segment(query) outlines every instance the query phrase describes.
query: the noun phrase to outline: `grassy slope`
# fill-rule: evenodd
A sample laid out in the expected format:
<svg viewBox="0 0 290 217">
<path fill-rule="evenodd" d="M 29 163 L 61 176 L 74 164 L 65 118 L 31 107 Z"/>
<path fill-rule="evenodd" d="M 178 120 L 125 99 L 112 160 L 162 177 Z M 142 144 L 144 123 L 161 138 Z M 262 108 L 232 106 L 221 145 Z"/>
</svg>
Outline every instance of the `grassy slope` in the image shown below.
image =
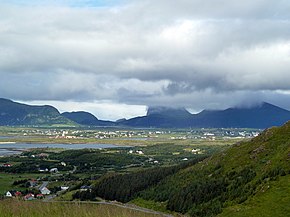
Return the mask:
<svg viewBox="0 0 290 217">
<path fill-rule="evenodd" d="M 29 179 L 27 180 L 34 179 L 44 174 L 18 174 L 20 175 L 14 174 L 0 173 L 0 193 L 1 195 L 5 194 L 8 190 L 22 190 L 25 188 L 22 188 L 15 186 L 12 185 L 14 181 L 18 180 Z"/>
<path fill-rule="evenodd" d="M 239 205 L 233 206 L 227 208 L 218 216 L 221 217 L 233 217 L 231 216 L 240 217 L 258 216 L 269 217 L 285 217 L 289 215 L 290 211 L 289 201 L 290 189 L 290 179 L 289 175 L 284 177 L 280 177 L 278 181 L 272 182 L 270 183 L 270 187 L 266 192 L 262 192 L 251 198 L 244 203 Z"/>
<path fill-rule="evenodd" d="M 0 201 L 0 216 L 3 217 L 61 217 L 122 217 L 152 217 L 159 216 L 161 215 L 146 213 L 130 209 L 108 205 L 84 204 L 74 203 L 76 204 L 56 203 L 32 202 L 21 201 L 14 199 L 16 200 L 6 200 Z"/>
<path fill-rule="evenodd" d="M 165 180 L 157 186 L 149 189 L 145 192 L 145 198 L 158 198 L 158 195 L 164 195 L 168 192 L 171 192 L 168 197 L 174 192 L 178 192 L 184 188 L 191 185 L 193 181 L 198 180 L 203 181 L 225 176 L 229 177 L 229 174 L 233 173 L 240 174 L 244 168 L 250 168 L 256 173 L 255 177 L 245 184 L 244 188 L 250 189 L 251 195 L 248 195 L 247 205 L 241 207 L 247 208 L 251 206 L 251 210 L 255 210 L 255 206 L 260 206 L 260 210 L 264 210 L 264 212 L 259 212 L 260 216 L 271 216 L 273 206 L 268 206 L 267 204 L 274 204 L 281 200 L 276 199 L 283 196 L 284 204 L 290 204 L 290 194 L 279 194 L 279 189 L 290 185 L 284 180 L 290 180 L 290 122 L 282 127 L 269 129 L 265 131 L 258 137 L 250 141 L 237 144 L 223 153 L 217 154 L 199 164 L 186 169 Z M 231 207 L 235 208 L 238 204 L 244 202 L 239 198 L 234 199 L 228 199 L 223 202 L 223 207 L 229 207 L 223 211 L 231 212 Z M 276 180 L 271 178 L 274 171 L 283 171 L 288 175 L 282 177 L 278 174 L 280 179 Z M 274 212 L 277 214 L 272 216 L 283 216 L 282 205 Z M 261 193 L 269 185 L 271 190 L 264 194 Z M 228 188 L 227 192 L 236 190 Z M 259 197 L 261 202 L 256 204 Z M 247 215 L 251 217 L 256 215 Z M 269 207 L 269 210 L 264 208 Z"/>
</svg>

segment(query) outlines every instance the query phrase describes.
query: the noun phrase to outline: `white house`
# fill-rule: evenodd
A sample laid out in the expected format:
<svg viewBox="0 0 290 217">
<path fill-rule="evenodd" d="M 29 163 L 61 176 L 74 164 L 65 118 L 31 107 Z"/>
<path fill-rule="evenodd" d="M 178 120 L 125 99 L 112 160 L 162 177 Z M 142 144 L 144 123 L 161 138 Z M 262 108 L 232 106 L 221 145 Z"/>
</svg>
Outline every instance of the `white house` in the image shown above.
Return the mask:
<svg viewBox="0 0 290 217">
<path fill-rule="evenodd" d="M 192 149 L 192 153 L 195 154 L 200 154 L 198 153 L 202 150 L 200 149 Z"/>
<path fill-rule="evenodd" d="M 50 172 L 53 173 L 57 173 L 58 171 L 58 169 L 57 168 L 54 168 L 50 169 Z"/>
<path fill-rule="evenodd" d="M 64 191 L 69 189 L 69 187 L 67 186 L 61 186 L 61 190 L 63 190 Z"/>
<path fill-rule="evenodd" d="M 40 189 L 41 194 L 46 195 L 50 194 L 52 192 L 46 187 L 42 187 L 44 188 Z"/>
<path fill-rule="evenodd" d="M 11 192 L 9 191 L 6 192 L 6 197 L 12 197 L 13 196 Z"/>
<path fill-rule="evenodd" d="M 143 151 L 139 150 L 137 150 L 136 153 L 140 155 L 143 155 L 144 154 Z"/>
</svg>

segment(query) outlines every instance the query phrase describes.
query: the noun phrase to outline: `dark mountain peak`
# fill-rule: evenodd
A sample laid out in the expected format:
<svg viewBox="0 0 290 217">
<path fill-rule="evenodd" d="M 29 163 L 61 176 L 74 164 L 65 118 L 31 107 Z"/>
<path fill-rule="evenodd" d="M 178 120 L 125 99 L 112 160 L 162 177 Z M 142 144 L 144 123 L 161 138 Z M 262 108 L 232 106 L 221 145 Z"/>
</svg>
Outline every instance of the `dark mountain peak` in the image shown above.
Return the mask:
<svg viewBox="0 0 290 217">
<path fill-rule="evenodd" d="M 274 108 L 283 109 L 279 107 L 270 103 L 262 101 L 262 102 L 251 103 L 247 103 L 238 105 L 228 109 L 255 109 L 268 108 L 272 108 L 272 109 Z"/>
<path fill-rule="evenodd" d="M 181 128 L 190 127 L 219 128 L 229 128 L 233 127 L 240 128 L 267 128 L 273 126 L 280 126 L 290 119 L 290 111 L 271 104 L 266 102 L 251 104 L 245 104 L 242 106 L 238 106 L 222 110 L 204 110 L 197 114 L 192 114 L 183 108 L 177 108 L 158 106 L 149 107 L 146 116 L 134 118 L 123 123 L 129 126 L 140 127 L 164 127 L 169 128 L 179 127 Z"/>
<path fill-rule="evenodd" d="M 216 112 L 219 112 L 221 110 L 214 110 L 207 109 L 203 110 L 200 112 L 196 114 L 198 115 L 205 115 Z"/>
<path fill-rule="evenodd" d="M 260 106 L 262 107 L 260 108 L 265 108 L 276 109 L 288 111 L 288 110 L 282 108 L 272 104 L 265 102 L 263 102 Z"/>
<path fill-rule="evenodd" d="M 12 103 L 13 101 L 8 99 L 2 98 L 0 98 L 0 103 L 8 103 L 6 102 Z"/>
<path fill-rule="evenodd" d="M 77 123 L 82 125 L 95 126 L 114 126 L 115 124 L 115 123 L 110 121 L 106 121 L 100 120 L 92 114 L 88 112 L 82 111 L 77 111 L 75 112 L 65 112 L 61 114 L 62 116 L 71 120 Z"/>
<path fill-rule="evenodd" d="M 185 117 L 187 116 L 191 116 L 192 114 L 188 112 L 185 108 L 176 108 L 172 107 L 158 106 L 149 106 L 147 110 L 147 116 L 154 115 L 174 116 L 181 116 Z"/>
<path fill-rule="evenodd" d="M 88 112 L 84 111 L 74 111 L 72 112 L 65 112 L 61 114 L 65 116 L 67 115 L 76 116 L 83 118 L 90 119 L 98 120 L 99 119 L 92 114 Z"/>
<path fill-rule="evenodd" d="M 250 106 L 238 106 L 233 108 L 225 109 L 228 110 L 237 110 L 254 111 L 267 111 L 286 112 L 290 112 L 287 110 L 282 108 L 275 105 L 271 104 L 267 102 L 260 102 L 262 103 L 253 104 Z"/>
<path fill-rule="evenodd" d="M 74 112 L 65 112 L 61 114 L 63 116 L 77 123 L 85 125 L 95 125 L 98 120 L 94 115 L 88 112 L 82 111 L 76 111 Z"/>
<path fill-rule="evenodd" d="M 127 121 L 127 119 L 126 118 L 122 118 L 117 120 L 116 119 L 116 123 L 121 123 Z"/>
<path fill-rule="evenodd" d="M 203 110 L 198 114 L 206 114 L 218 112 L 241 111 L 247 111 L 268 110 L 276 110 L 290 112 L 287 110 L 282 108 L 275 105 L 271 104 L 267 102 L 260 102 L 262 103 L 258 103 L 249 105 L 240 105 L 232 107 L 222 110 L 215 110 L 207 109 Z"/>
<path fill-rule="evenodd" d="M 61 116 L 59 112 L 55 107 L 48 105 L 41 106 L 31 105 L 15 102 L 11 100 L 0 98 L 0 125 L 56 125 L 74 125 L 76 124 L 67 119 Z"/>
</svg>

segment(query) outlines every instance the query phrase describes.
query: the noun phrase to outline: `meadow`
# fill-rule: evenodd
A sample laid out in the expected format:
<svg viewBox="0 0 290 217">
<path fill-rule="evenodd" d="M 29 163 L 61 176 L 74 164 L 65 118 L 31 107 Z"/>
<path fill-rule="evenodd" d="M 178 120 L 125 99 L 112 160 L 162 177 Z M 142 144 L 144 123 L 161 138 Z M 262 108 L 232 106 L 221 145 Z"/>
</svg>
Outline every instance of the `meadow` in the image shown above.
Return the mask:
<svg viewBox="0 0 290 217">
<path fill-rule="evenodd" d="M 22 201 L 15 199 L 7 199 L 0 202 L 0 213 L 1 217 L 64 217 L 150 217 L 163 216 L 160 214 L 149 213 L 128 208 L 124 207 L 120 207 L 112 205 L 89 204 L 77 203 L 79 202 L 71 203 L 59 203 L 61 202 L 53 203 L 36 202 L 36 201 L 30 202 L 26 201 Z"/>
</svg>

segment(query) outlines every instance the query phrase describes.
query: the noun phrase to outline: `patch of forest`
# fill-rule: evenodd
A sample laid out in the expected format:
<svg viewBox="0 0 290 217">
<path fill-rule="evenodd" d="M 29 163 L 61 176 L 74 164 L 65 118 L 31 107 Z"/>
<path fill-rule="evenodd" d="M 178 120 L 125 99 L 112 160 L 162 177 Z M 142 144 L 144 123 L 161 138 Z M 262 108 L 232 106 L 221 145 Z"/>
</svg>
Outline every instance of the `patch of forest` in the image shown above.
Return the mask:
<svg viewBox="0 0 290 217">
<path fill-rule="evenodd" d="M 76 194 L 74 198 L 87 199 L 91 199 L 97 196 L 102 197 L 106 199 L 127 202 L 133 199 L 140 198 L 145 201 L 164 202 L 168 210 L 174 211 L 193 216 L 214 216 L 222 212 L 225 208 L 239 204 L 242 204 L 257 195 L 265 192 L 281 178 L 285 176 L 290 177 L 290 122 L 282 127 L 269 129 L 265 131 L 259 136 L 250 141 L 238 143 L 224 152 L 216 154 L 198 163 L 198 159 L 191 165 L 163 168 L 157 168 L 130 174 L 113 176 L 105 178 L 96 184 L 95 188 L 90 192 Z M 290 196 L 284 199 L 290 201 Z"/>
<path fill-rule="evenodd" d="M 136 198 L 140 193 L 142 191 L 148 188 L 157 184 L 162 180 L 169 176 L 174 174 L 183 169 L 193 165 L 197 163 L 206 158 L 205 156 L 201 156 L 191 161 L 174 166 L 164 167 L 159 167 L 143 170 L 136 172 L 124 174 L 118 174 L 103 178 L 99 181 L 97 183 L 91 191 L 81 191 L 77 192 L 73 195 L 73 199 L 88 200 L 93 200 L 97 197 L 101 197 L 108 200 L 115 200 L 126 203 L 131 200 Z"/>
</svg>

